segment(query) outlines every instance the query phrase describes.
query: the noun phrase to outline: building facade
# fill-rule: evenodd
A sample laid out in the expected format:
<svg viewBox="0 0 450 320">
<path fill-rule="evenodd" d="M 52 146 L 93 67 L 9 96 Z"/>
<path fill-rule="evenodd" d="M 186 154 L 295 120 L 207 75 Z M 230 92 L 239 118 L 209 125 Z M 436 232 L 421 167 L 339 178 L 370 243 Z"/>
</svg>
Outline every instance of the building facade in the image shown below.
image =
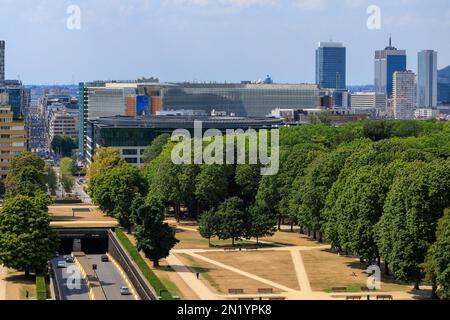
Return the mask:
<svg viewBox="0 0 450 320">
<path fill-rule="evenodd" d="M 416 90 L 415 75 L 412 71 L 408 71 L 400 72 L 398 71 L 394 73 L 393 80 L 393 97 L 392 102 L 393 114 L 396 119 L 414 119 L 414 112 L 416 108 Z"/>
<path fill-rule="evenodd" d="M 4 40 L 0 40 L 0 86 L 3 85 L 3 84 L 5 80 L 5 42 Z"/>
<path fill-rule="evenodd" d="M 203 111 L 209 114 L 213 112 L 242 117 L 264 117 L 270 114 L 272 110 L 277 108 L 288 109 L 313 109 L 320 106 L 320 91 L 318 86 L 314 84 L 284 84 L 262 83 L 241 83 L 237 84 L 217 83 L 143 83 L 135 82 L 109 82 L 79 83 L 79 137 L 80 155 L 84 156 L 86 150 L 88 121 L 103 117 L 119 116 L 144 117 L 155 116 L 158 112 L 166 110 L 172 111 L 187 110 L 194 110 Z"/>
<path fill-rule="evenodd" d="M 47 142 L 49 149 L 54 137 L 57 135 L 62 135 L 67 136 L 73 139 L 78 139 L 78 114 L 77 110 L 72 110 L 67 108 L 63 106 L 54 105 L 48 110 L 48 114 L 47 135 L 48 133 Z"/>
<path fill-rule="evenodd" d="M 373 92 L 358 92 L 351 95 L 351 109 L 358 113 L 364 113 L 375 116 L 379 116 L 381 114 L 386 112 L 387 108 L 387 102 L 385 93 Z"/>
<path fill-rule="evenodd" d="M 434 108 L 437 106 L 437 52 L 430 50 L 425 50 L 418 53 L 418 63 L 417 86 L 417 107 Z"/>
<path fill-rule="evenodd" d="M 0 94 L 0 176 L 3 180 L 7 175 L 11 165 L 11 159 L 15 156 L 27 150 L 27 141 L 25 124 L 23 120 L 17 120 L 8 101 L 9 99 L 7 94 Z"/>
<path fill-rule="evenodd" d="M 316 51 L 316 82 L 321 88 L 332 89 L 346 89 L 346 48 L 342 43 L 332 42 L 320 42 L 317 50 Z"/>
<path fill-rule="evenodd" d="M 378 92 L 385 93 L 389 99 L 393 95 L 393 76 L 396 71 L 407 71 L 407 58 L 405 50 L 399 50 L 392 46 L 392 42 L 390 38 L 389 42 L 389 46 L 382 50 L 377 50 L 375 53 L 375 77 L 374 81 L 375 87 L 375 91 Z"/>
<path fill-rule="evenodd" d="M 99 118 L 95 120 L 90 120 L 87 131 L 85 159 L 88 164 L 92 163 L 92 158 L 95 154 L 96 150 L 101 147 L 111 147 L 119 149 L 121 154 L 128 163 L 138 165 L 143 163 L 143 156 L 145 148 L 158 136 L 165 133 L 172 134 L 175 129 L 183 129 L 188 130 L 192 135 L 194 132 L 194 121 L 201 121 L 203 133 L 209 129 L 216 129 L 224 132 L 228 129 L 243 129 L 241 130 L 253 129 L 257 130 L 265 128 L 271 128 L 281 124 L 281 120 L 272 118 L 251 119 L 247 118 L 239 117 L 179 116 L 160 116 L 148 118 L 138 117 L 125 117 L 118 116 L 112 117 Z"/>
<path fill-rule="evenodd" d="M 438 71 L 438 91 L 437 96 L 439 106 L 440 105 L 450 105 L 450 66 L 447 66 L 447 67 Z"/>
<path fill-rule="evenodd" d="M 439 116 L 439 112 L 437 109 L 429 108 L 419 108 L 414 111 L 414 117 L 417 119 L 424 119 L 422 120 L 434 119 L 438 117 Z"/>
</svg>

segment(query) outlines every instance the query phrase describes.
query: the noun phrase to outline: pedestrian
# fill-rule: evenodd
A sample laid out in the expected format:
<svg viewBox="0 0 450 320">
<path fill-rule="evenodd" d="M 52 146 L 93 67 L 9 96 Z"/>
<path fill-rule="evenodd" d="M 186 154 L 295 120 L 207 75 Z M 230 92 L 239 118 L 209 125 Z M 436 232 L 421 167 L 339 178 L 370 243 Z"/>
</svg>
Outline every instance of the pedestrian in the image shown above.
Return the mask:
<svg viewBox="0 0 450 320">
<path fill-rule="evenodd" d="M 200 275 L 198 271 L 196 274 L 196 277 L 198 280 Z"/>
<path fill-rule="evenodd" d="M 29 292 L 30 291 L 26 290 L 26 297 L 27 301 L 29 297 Z"/>
</svg>

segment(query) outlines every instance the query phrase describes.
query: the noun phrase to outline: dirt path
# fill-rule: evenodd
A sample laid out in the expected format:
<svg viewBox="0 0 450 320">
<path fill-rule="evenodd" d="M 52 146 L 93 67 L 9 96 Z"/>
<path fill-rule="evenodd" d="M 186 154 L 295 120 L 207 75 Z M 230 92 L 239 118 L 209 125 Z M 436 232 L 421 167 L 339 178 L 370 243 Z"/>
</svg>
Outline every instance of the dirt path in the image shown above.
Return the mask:
<svg viewBox="0 0 450 320">
<path fill-rule="evenodd" d="M 0 300 L 5 300 L 6 298 L 6 283 L 5 279 L 7 275 L 7 268 L 5 268 L 2 266 L 0 266 Z"/>
<path fill-rule="evenodd" d="M 189 270 L 189 268 L 184 265 L 174 254 L 170 254 L 166 259 L 167 263 L 171 266 L 173 270 L 177 272 L 182 279 L 201 300 L 217 300 L 220 298 L 215 294 L 200 280 L 196 278 L 196 275 Z"/>
<path fill-rule="evenodd" d="M 311 293 L 312 291 L 306 270 L 299 250 L 291 249 L 290 250 L 290 251 L 294 265 L 301 292 L 304 293 Z"/>
</svg>

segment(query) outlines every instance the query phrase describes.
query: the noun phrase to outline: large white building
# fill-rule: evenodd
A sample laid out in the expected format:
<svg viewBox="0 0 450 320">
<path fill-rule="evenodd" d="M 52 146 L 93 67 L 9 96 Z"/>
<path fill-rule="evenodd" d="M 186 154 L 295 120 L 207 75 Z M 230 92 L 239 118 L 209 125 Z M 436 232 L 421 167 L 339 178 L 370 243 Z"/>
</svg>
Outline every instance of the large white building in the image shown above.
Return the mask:
<svg viewBox="0 0 450 320">
<path fill-rule="evenodd" d="M 78 110 L 68 109 L 64 107 L 50 107 L 48 113 L 49 111 L 48 122 L 48 144 L 50 145 L 56 135 L 62 135 L 71 137 L 73 139 L 77 139 L 78 135 Z"/>
<path fill-rule="evenodd" d="M 418 64 L 417 87 L 417 107 L 433 108 L 437 106 L 437 52 L 430 50 L 424 50 L 418 53 Z"/>
<path fill-rule="evenodd" d="M 351 109 L 357 113 L 361 113 L 377 115 L 386 112 L 387 104 L 386 94 L 379 92 L 358 92 L 351 95 Z"/>
<path fill-rule="evenodd" d="M 392 108 L 395 119 L 414 119 L 414 111 L 416 108 L 416 91 L 415 74 L 411 71 L 399 71 L 394 73 L 393 78 L 393 91 Z"/>
</svg>

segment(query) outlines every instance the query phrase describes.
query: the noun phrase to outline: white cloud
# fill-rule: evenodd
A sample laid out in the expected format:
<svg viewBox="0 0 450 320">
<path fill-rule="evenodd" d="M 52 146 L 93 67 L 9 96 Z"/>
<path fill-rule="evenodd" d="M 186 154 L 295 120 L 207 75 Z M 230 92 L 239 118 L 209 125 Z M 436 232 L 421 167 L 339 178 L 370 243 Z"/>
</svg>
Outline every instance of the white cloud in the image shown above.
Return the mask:
<svg viewBox="0 0 450 320">
<path fill-rule="evenodd" d="M 209 4 L 209 0 L 164 0 L 164 4 L 174 5 L 183 6 L 187 5 L 190 6 L 206 6 Z"/>
</svg>

